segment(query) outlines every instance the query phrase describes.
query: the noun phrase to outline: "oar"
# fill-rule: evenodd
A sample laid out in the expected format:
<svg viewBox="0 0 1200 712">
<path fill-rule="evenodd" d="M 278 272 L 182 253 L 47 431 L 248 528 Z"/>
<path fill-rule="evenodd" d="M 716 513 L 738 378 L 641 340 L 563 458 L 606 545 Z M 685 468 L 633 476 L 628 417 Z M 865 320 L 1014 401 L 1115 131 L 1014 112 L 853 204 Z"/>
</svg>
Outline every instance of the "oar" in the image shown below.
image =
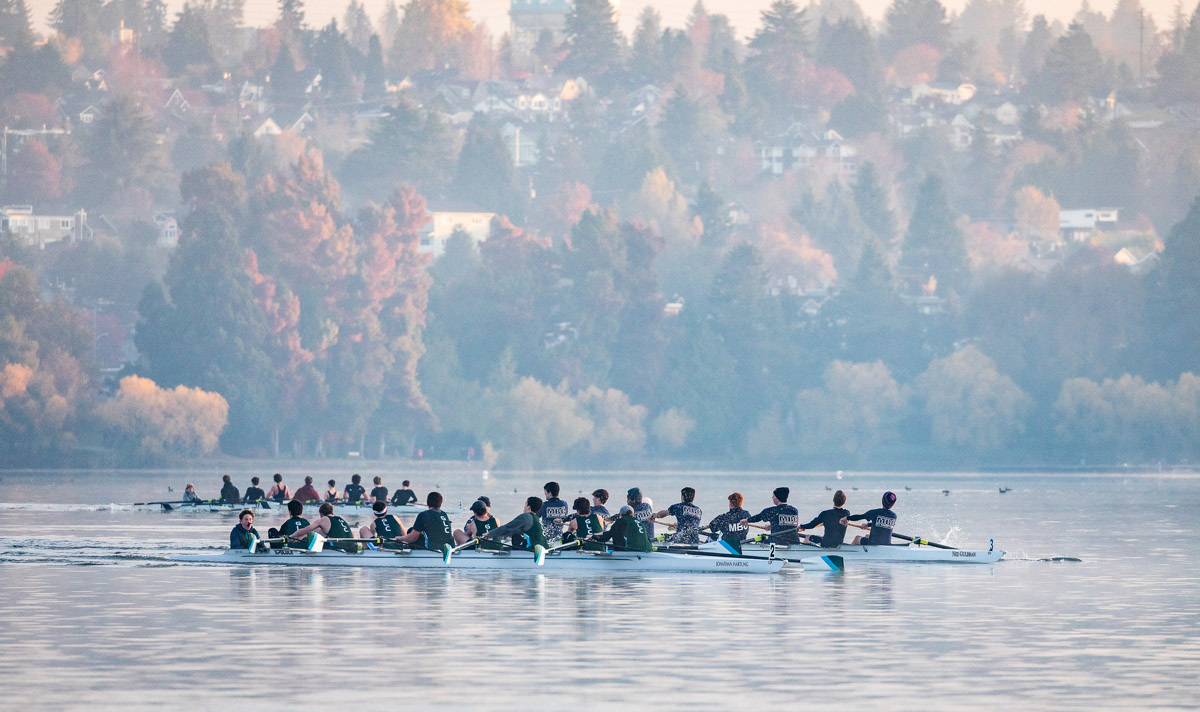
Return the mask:
<svg viewBox="0 0 1200 712">
<path fill-rule="evenodd" d="M 472 546 L 479 544 L 480 540 L 478 537 L 472 539 L 461 545 L 451 548 L 450 544 L 445 544 L 443 548 L 443 560 L 445 564 L 449 564 L 454 553 Z"/>
<path fill-rule="evenodd" d="M 538 567 L 544 565 L 546 555 L 553 552 L 575 547 L 582 544 L 582 540 L 576 539 L 576 540 L 550 548 L 541 547 L 540 545 L 535 545 L 535 563 Z"/>
<path fill-rule="evenodd" d="M 905 540 L 918 545 L 926 545 L 935 548 L 950 550 L 954 550 L 958 548 L 951 546 L 929 541 L 919 537 L 914 537 L 896 533 L 893 532 L 891 536 L 898 539 Z M 853 526 L 864 530 L 872 528 L 868 525 L 855 523 L 856 522 L 848 522 L 848 526 Z"/>
<path fill-rule="evenodd" d="M 669 528 L 675 529 L 679 525 L 672 523 L 657 519 L 653 519 L 652 522 L 654 523 L 663 525 Z"/>
</svg>

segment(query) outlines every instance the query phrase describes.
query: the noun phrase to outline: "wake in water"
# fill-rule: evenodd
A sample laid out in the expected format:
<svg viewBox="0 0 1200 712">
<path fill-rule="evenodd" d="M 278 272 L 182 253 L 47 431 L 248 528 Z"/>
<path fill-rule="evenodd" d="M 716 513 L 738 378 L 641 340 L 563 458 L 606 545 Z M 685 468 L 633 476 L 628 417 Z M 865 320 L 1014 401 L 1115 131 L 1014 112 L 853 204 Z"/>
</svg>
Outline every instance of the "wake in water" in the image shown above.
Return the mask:
<svg viewBox="0 0 1200 712">
<path fill-rule="evenodd" d="M 222 548 L 198 543 L 194 540 L 80 539 L 0 537 L 0 563 L 27 563 L 57 565 L 93 565 L 143 563 L 167 563 L 168 556 L 181 553 L 206 552 Z"/>
<path fill-rule="evenodd" d="M 47 512 L 85 512 L 108 511 L 132 511 L 137 508 L 127 504 L 73 504 L 34 502 L 22 503 L 0 502 L 0 511 L 24 511 Z"/>
</svg>

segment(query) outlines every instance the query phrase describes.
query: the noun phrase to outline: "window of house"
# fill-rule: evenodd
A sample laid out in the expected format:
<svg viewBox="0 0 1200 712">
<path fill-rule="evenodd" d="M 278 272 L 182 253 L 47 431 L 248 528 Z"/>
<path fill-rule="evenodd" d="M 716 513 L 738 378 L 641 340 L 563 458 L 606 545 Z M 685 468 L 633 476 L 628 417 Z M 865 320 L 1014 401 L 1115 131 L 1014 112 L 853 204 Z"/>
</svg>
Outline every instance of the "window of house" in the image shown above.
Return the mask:
<svg viewBox="0 0 1200 712">
<path fill-rule="evenodd" d="M 68 219 L 64 219 L 60 221 L 60 228 L 65 229 L 70 229 L 72 226 L 72 221 Z"/>
</svg>

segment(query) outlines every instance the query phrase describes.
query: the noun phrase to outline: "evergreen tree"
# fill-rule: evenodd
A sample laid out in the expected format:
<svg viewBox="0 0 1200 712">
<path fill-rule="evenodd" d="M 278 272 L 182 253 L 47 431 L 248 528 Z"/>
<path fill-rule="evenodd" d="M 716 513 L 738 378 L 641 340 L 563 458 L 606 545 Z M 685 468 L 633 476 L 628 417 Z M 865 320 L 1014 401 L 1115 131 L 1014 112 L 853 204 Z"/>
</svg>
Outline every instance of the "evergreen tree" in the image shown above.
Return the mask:
<svg viewBox="0 0 1200 712">
<path fill-rule="evenodd" d="M 774 0 L 769 8 L 762 12 L 762 23 L 749 44 L 749 48 L 755 52 L 746 60 L 745 67 L 748 82 L 763 98 L 767 98 L 786 114 L 800 102 L 798 81 L 802 75 L 808 49 L 805 10 L 799 8 L 793 0 Z"/>
<path fill-rule="evenodd" d="M 295 58 L 289 44 L 285 42 L 281 44 L 268 78 L 271 93 L 278 98 L 284 99 L 304 89 L 300 85 L 300 78 L 297 70 Z"/>
<path fill-rule="evenodd" d="M 58 0 L 49 18 L 51 27 L 62 35 L 79 39 L 84 53 L 84 58 L 88 61 L 97 61 L 104 57 L 107 45 L 107 39 L 101 25 L 103 10 L 101 0 Z"/>
<path fill-rule="evenodd" d="M 468 127 L 453 184 L 453 194 L 489 210 L 505 215 L 517 221 L 523 221 L 528 201 L 527 192 L 522 189 L 512 158 L 500 134 L 479 118 L 472 121 Z"/>
<path fill-rule="evenodd" d="M 342 24 L 347 43 L 358 53 L 365 56 L 369 50 L 370 39 L 374 32 L 369 18 L 365 10 L 363 3 L 356 0 L 352 0 L 347 6 L 343 16 Z"/>
<path fill-rule="evenodd" d="M 401 17 L 399 9 L 396 4 L 395 0 L 388 0 L 384 8 L 383 13 L 379 19 L 379 33 L 382 45 L 385 52 L 390 52 L 392 44 L 401 23 Z"/>
<path fill-rule="evenodd" d="M 1200 341 L 1200 196 L 1192 202 L 1186 217 L 1173 227 L 1164 244 L 1160 266 L 1152 275 L 1151 323 L 1156 325 L 1153 346 L 1147 348 L 1156 376 L 1165 380 L 1177 378 L 1183 372 L 1200 373 L 1200 352 L 1195 348 Z"/>
<path fill-rule="evenodd" d="M 1040 72 L 1054 42 L 1054 38 L 1044 15 L 1037 15 L 1032 22 L 1031 28 L 1027 35 L 1018 60 L 1019 71 L 1022 81 L 1027 81 Z"/>
<path fill-rule="evenodd" d="M 279 0 L 279 16 L 276 21 L 275 26 L 285 39 L 292 38 L 306 28 L 304 0 Z"/>
<path fill-rule="evenodd" d="M 562 71 L 569 74 L 578 74 L 594 78 L 603 77 L 622 63 L 624 40 L 617 25 L 615 8 L 609 0 L 575 0 L 565 24 L 567 56 L 559 66 Z"/>
<path fill-rule="evenodd" d="M 657 128 L 662 146 L 672 158 L 676 167 L 688 174 L 696 174 L 700 157 L 705 153 L 702 143 L 701 108 L 698 102 L 692 99 L 685 88 L 681 85 L 675 87 L 674 93 L 664 108 L 661 121 Z"/>
<path fill-rule="evenodd" d="M 163 49 L 163 61 L 173 74 L 178 75 L 183 73 L 189 66 L 208 67 L 215 63 L 207 21 L 201 8 L 185 3 L 170 33 L 167 43 Z"/>
<path fill-rule="evenodd" d="M 167 25 L 168 9 L 164 0 L 147 0 L 143 8 L 143 16 L 144 24 L 139 42 L 143 48 L 157 48 L 164 45 L 168 37 Z"/>
<path fill-rule="evenodd" d="M 649 84 L 657 84 L 664 79 L 664 59 L 663 34 L 660 14 L 648 4 L 639 15 L 638 22 L 633 35 L 633 40 L 628 68 L 628 84 L 632 89 Z"/>
<path fill-rule="evenodd" d="M 853 189 L 855 204 L 863 221 L 885 245 L 890 244 L 897 234 L 896 219 L 891 209 L 888 194 L 881 182 L 874 164 L 866 161 L 859 169 Z"/>
<path fill-rule="evenodd" d="M 1092 39 L 1080 24 L 1073 23 L 1066 34 L 1058 39 L 1051 48 L 1041 71 L 1032 77 L 1028 88 L 1032 95 L 1045 102 L 1084 101 L 1090 96 L 1104 96 L 1109 92 L 1110 81 L 1104 60 L 1093 44 Z"/>
<path fill-rule="evenodd" d="M 348 55 L 353 50 L 347 46 L 346 40 L 338 28 L 336 19 L 332 19 L 317 35 L 312 52 L 312 60 L 322 75 L 321 85 L 324 93 L 339 102 L 345 103 L 353 101 L 357 90 Z"/>
<path fill-rule="evenodd" d="M 817 37 L 817 63 L 837 70 L 853 83 L 858 92 L 874 96 L 878 95 L 883 77 L 883 71 L 878 55 L 875 42 L 871 35 L 868 27 L 847 18 L 830 24 L 822 20 Z"/>
<path fill-rule="evenodd" d="M 38 48 L 32 45 L 22 48 L 18 48 L 8 55 L 5 62 L 0 68 L 0 90 L 6 95 L 24 91 L 38 93 L 63 93 L 71 86 L 70 71 L 64 63 L 54 43 L 47 43 Z"/>
<path fill-rule="evenodd" d="M 962 290 L 969 276 L 968 264 L 964 236 L 957 224 L 957 215 L 953 212 L 942 178 L 931 174 L 921 185 L 917 195 L 915 208 L 904 239 L 900 265 L 906 273 L 921 283 L 927 282 L 932 276 L 936 281 L 938 295 Z"/>
<path fill-rule="evenodd" d="M 901 50 L 911 46 L 923 44 L 928 45 L 941 52 L 948 50 L 951 43 L 951 26 L 945 8 L 939 0 L 893 0 L 886 13 L 885 20 L 886 30 L 880 39 L 880 48 L 885 58 L 892 58 Z"/>
<path fill-rule="evenodd" d="M 377 98 L 385 92 L 386 75 L 383 60 L 383 48 L 380 36 L 376 33 L 370 36 L 364 71 L 364 99 L 370 99 Z"/>
<path fill-rule="evenodd" d="M 87 164 L 79 188 L 90 196 L 94 204 L 102 203 L 114 192 L 130 188 L 140 188 L 162 197 L 169 188 L 165 179 L 168 169 L 166 156 L 153 118 L 137 99 L 129 95 L 117 94 L 111 101 L 100 118 L 95 122 L 86 147 Z"/>
<path fill-rule="evenodd" d="M 28 8 L 24 0 L 0 0 L 0 44 L 5 44 L 17 50 L 26 50 L 32 48 L 34 37 Z"/>
<path fill-rule="evenodd" d="M 701 244 L 707 249 L 715 253 L 723 252 L 733 232 L 733 226 L 729 213 L 727 201 L 712 188 L 706 179 L 699 186 L 696 198 L 691 207 L 692 214 L 700 219 L 703 229 Z"/>
</svg>

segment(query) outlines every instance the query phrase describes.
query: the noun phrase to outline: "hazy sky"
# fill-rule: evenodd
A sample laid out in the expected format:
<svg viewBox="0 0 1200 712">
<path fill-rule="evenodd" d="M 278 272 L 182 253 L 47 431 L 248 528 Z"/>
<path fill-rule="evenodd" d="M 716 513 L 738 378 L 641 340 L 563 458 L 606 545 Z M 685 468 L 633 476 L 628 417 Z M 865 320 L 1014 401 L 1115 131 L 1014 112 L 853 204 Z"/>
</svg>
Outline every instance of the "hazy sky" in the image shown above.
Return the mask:
<svg viewBox="0 0 1200 712">
<path fill-rule="evenodd" d="M 637 15 L 646 4 L 658 8 L 668 26 L 681 26 L 696 0 L 623 0 L 620 5 L 622 27 L 627 33 L 631 30 Z M 709 11 L 726 13 L 742 36 L 751 34 L 758 25 L 759 13 L 770 4 L 770 0 L 704 0 Z M 486 22 L 496 37 L 508 30 L 508 0 L 469 0 L 475 20 Z M 1025 0 L 1031 14 L 1040 13 L 1065 21 L 1075 14 L 1080 4 L 1075 0 Z M 346 5 L 345 0 L 306 0 L 308 23 L 315 25 L 325 24 L 333 16 L 340 18 Z M 277 0 L 246 0 L 245 20 L 248 24 L 258 26 L 271 24 L 277 16 Z M 1143 6 L 1153 13 L 1160 28 L 1167 27 L 1176 0 L 1143 0 Z M 46 19 L 57 0 L 31 0 L 30 6 L 39 30 L 44 31 Z M 891 0 L 858 0 L 865 12 L 876 19 L 882 16 Z M 365 0 L 365 4 L 373 19 L 377 19 L 387 0 Z M 1110 13 L 1117 0 L 1091 0 L 1091 7 Z M 967 0 L 942 0 L 953 11 L 959 11 Z M 167 0 L 174 12 L 182 6 L 184 0 Z M 1192 10 L 1194 0 L 1184 0 L 1187 11 Z M 397 0 L 402 7 L 406 0 Z M 806 5 L 806 0 L 799 0 L 799 4 Z"/>
</svg>

